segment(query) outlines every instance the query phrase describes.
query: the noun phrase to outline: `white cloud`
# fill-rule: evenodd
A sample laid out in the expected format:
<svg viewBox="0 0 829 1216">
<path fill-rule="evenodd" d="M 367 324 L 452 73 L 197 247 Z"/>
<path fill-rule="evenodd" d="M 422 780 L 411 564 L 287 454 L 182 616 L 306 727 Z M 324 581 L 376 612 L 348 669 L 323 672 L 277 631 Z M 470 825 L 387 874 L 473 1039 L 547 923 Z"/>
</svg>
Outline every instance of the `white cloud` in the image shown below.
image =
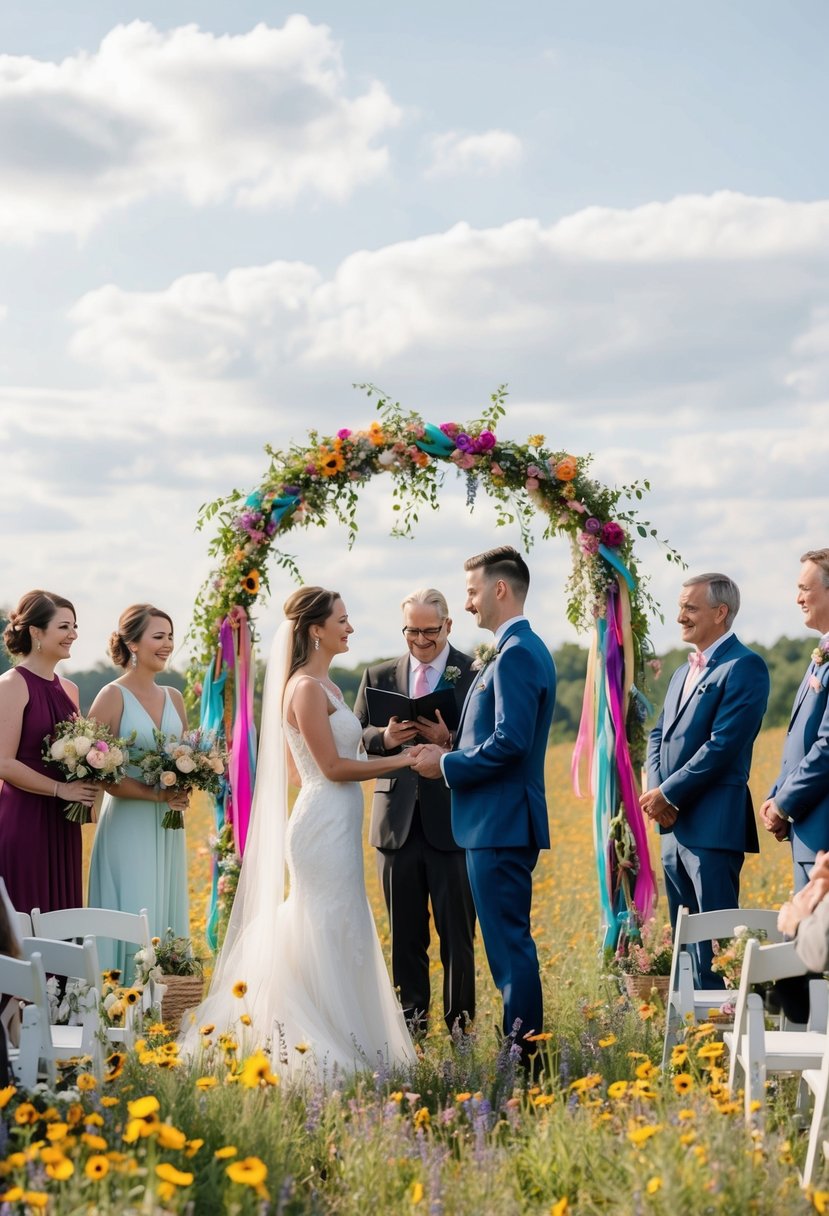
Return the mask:
<svg viewBox="0 0 829 1216">
<path fill-rule="evenodd" d="M 431 142 L 431 162 L 425 174 L 431 177 L 498 172 L 516 166 L 523 157 L 523 142 L 514 133 L 499 129 L 492 129 L 485 132 L 476 134 L 465 134 L 453 131 L 434 136 Z"/>
<path fill-rule="evenodd" d="M 55 63 L 8 55 L 0 56 L 0 240 L 26 239 L 47 232 L 87 232 L 111 210 L 150 195 L 173 191 L 199 207 L 228 199 L 249 208 L 291 204 L 303 195 L 341 200 L 386 170 L 389 155 L 382 138 L 399 120 L 401 113 L 381 83 L 371 82 L 363 92 L 351 97 L 341 54 L 328 28 L 295 14 L 278 30 L 261 24 L 242 36 L 215 36 L 190 25 L 162 33 L 140 20 L 111 30 L 94 54 L 82 53 Z"/>
</svg>

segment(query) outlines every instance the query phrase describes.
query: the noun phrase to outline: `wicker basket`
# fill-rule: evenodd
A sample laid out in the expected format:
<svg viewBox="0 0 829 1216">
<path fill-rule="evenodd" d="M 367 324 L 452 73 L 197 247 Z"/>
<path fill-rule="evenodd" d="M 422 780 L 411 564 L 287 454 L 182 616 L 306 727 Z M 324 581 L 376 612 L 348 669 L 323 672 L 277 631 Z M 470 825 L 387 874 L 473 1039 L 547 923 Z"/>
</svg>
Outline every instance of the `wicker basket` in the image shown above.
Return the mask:
<svg viewBox="0 0 829 1216">
<path fill-rule="evenodd" d="M 625 974 L 623 978 L 628 995 L 631 1000 L 646 1001 L 650 999 L 654 989 L 663 1005 L 667 1002 L 669 987 L 670 977 L 663 975 L 633 974 Z"/>
<path fill-rule="evenodd" d="M 184 1013 L 200 1004 L 203 995 L 204 983 L 203 977 L 199 975 L 170 975 L 164 974 L 160 980 L 167 988 L 162 1000 L 161 1013 L 162 1020 L 171 1035 L 177 1036 Z"/>
</svg>

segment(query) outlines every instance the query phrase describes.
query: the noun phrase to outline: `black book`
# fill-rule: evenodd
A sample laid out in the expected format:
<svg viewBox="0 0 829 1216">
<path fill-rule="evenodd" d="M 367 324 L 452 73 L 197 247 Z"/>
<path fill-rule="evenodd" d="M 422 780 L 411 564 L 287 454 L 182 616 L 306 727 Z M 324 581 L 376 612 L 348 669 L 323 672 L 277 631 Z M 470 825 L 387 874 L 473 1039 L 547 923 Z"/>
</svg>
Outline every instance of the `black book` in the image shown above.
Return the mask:
<svg viewBox="0 0 829 1216">
<path fill-rule="evenodd" d="M 402 721 L 414 721 L 419 717 L 425 717 L 437 723 L 436 709 L 440 711 L 443 720 L 449 730 L 455 730 L 459 722 L 459 713 L 456 702 L 454 691 L 449 688 L 439 690 L 418 698 L 410 697 L 395 691 L 367 686 L 365 690 L 366 702 L 370 725 L 385 729 L 393 715 Z"/>
</svg>

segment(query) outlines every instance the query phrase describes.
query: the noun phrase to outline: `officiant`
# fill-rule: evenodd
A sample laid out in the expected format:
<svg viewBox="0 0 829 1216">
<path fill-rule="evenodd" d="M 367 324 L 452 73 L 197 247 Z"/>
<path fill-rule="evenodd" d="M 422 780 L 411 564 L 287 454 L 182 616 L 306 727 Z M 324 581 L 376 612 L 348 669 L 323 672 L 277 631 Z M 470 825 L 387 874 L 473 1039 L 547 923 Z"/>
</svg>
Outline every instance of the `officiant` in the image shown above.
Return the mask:
<svg viewBox="0 0 829 1216">
<path fill-rule="evenodd" d="M 466 868 L 465 853 L 454 840 L 451 829 L 450 792 L 442 778 L 424 779 L 408 768 L 375 782 L 369 840 L 377 850 L 378 870 L 390 919 L 392 972 L 407 1021 L 416 1035 L 427 1030 L 431 988 L 429 971 L 430 907 L 439 939 L 443 978 L 443 1016 L 451 1033 L 456 1023 L 465 1031 L 475 1012 L 474 932 L 475 911 Z M 408 649 L 401 657 L 367 667 L 353 709 L 363 725 L 364 744 L 371 755 L 392 754 L 411 744 L 429 742 L 445 745 L 451 742 L 451 729 L 440 712 L 415 720 L 405 715 L 393 715 L 385 726 L 370 724 L 367 690 L 386 690 L 414 700 L 442 690 L 452 690 L 457 719 L 474 676 L 471 658 L 448 643 L 452 624 L 445 597 L 434 588 L 413 591 L 402 601 L 403 633 Z"/>
</svg>

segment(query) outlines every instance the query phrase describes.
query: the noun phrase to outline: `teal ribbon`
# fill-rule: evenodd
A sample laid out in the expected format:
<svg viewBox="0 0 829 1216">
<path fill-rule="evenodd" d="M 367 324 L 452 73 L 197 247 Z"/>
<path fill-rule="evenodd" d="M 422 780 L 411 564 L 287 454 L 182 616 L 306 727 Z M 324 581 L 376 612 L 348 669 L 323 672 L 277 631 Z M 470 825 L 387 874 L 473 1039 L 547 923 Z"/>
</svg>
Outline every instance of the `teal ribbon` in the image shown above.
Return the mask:
<svg viewBox="0 0 829 1216">
<path fill-rule="evenodd" d="M 448 457 L 455 449 L 456 445 L 440 428 L 427 422 L 424 426 L 424 436 L 414 441 L 416 446 L 428 454 L 440 457 Z"/>
<path fill-rule="evenodd" d="M 616 552 L 605 545 L 600 543 L 598 552 L 625 580 L 630 590 L 634 592 L 636 585 L 635 580 L 628 569 L 618 556 Z"/>
<path fill-rule="evenodd" d="M 223 667 L 222 671 L 218 677 L 214 678 L 214 666 L 212 662 L 204 672 L 200 711 L 200 726 L 202 730 L 212 732 L 220 739 L 223 732 L 224 689 L 227 677 L 227 668 Z M 214 858 L 212 869 L 212 880 L 205 935 L 208 946 L 214 954 L 218 948 L 218 867 Z M 225 802 L 227 791 L 227 784 L 223 781 L 221 790 L 214 798 L 214 820 L 217 836 L 221 831 L 225 822 Z"/>
<path fill-rule="evenodd" d="M 273 500 L 271 511 L 271 517 L 279 523 L 285 515 L 294 511 L 300 503 L 301 499 L 297 496 L 293 495 L 279 497 Z"/>
</svg>

